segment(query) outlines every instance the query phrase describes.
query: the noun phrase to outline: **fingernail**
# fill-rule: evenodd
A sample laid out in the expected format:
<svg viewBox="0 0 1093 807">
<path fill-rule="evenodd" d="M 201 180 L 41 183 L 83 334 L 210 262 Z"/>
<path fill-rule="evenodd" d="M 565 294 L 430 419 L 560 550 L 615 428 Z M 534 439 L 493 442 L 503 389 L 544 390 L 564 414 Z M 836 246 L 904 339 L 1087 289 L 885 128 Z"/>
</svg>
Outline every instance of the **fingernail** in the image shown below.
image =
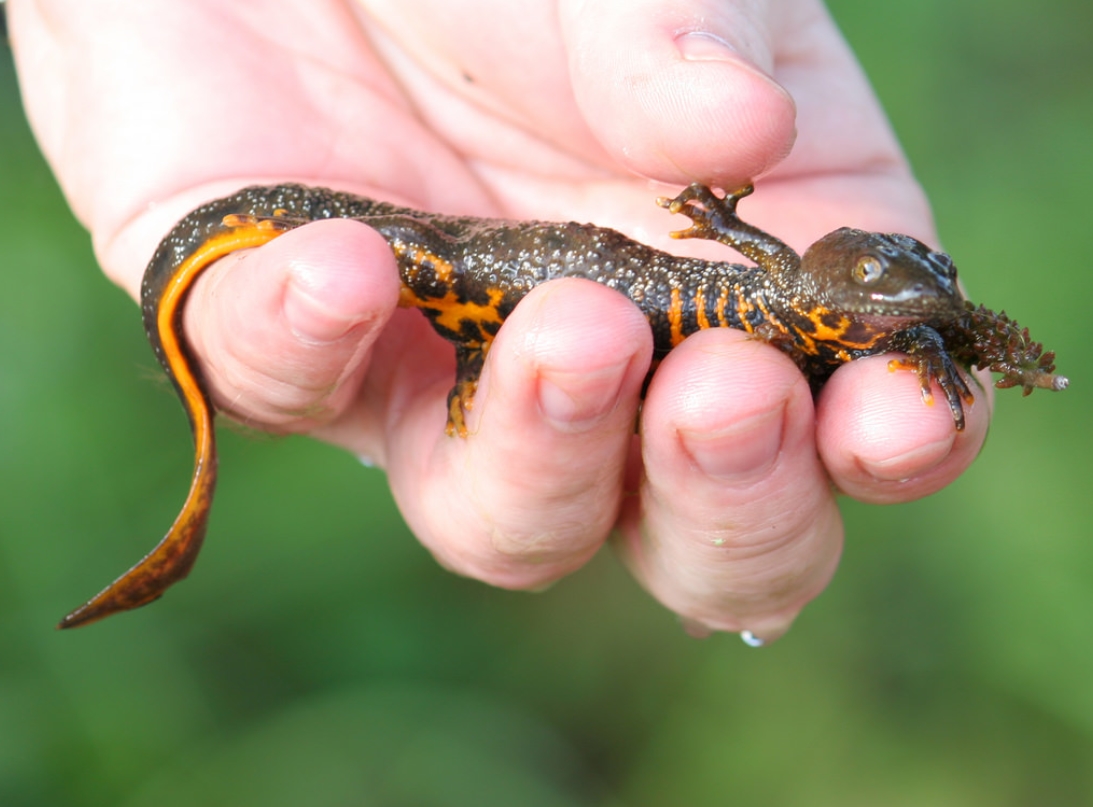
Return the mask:
<svg viewBox="0 0 1093 807">
<path fill-rule="evenodd" d="M 763 476 L 768 472 L 780 454 L 784 429 L 784 407 L 780 406 L 775 409 L 757 414 L 723 429 L 712 431 L 680 430 L 679 435 L 683 449 L 692 459 L 702 472 L 709 476 L 735 482 Z"/>
<path fill-rule="evenodd" d="M 326 279 L 310 267 L 292 266 L 283 302 L 283 314 L 294 336 L 303 342 L 322 345 L 336 342 L 365 319 L 358 314 L 341 311 L 329 301 L 321 299 Z"/>
<path fill-rule="evenodd" d="M 680 35 L 676 40 L 676 44 L 683 58 L 692 61 L 740 61 L 742 56 L 726 40 L 715 34 L 705 31 L 692 31 Z"/>
<path fill-rule="evenodd" d="M 946 459 L 951 452 L 955 438 L 955 432 L 946 438 L 920 446 L 910 451 L 891 457 L 874 459 L 858 457 L 858 465 L 875 480 L 885 482 L 902 482 L 930 471 Z"/>
<path fill-rule="evenodd" d="M 544 417 L 557 429 L 570 432 L 586 431 L 600 422 L 617 407 L 622 383 L 629 365 L 624 364 L 610 366 L 597 371 L 585 372 L 570 372 L 544 368 L 539 375 L 538 394 L 539 406 Z"/>
<path fill-rule="evenodd" d="M 756 60 L 743 49 L 735 46 L 723 37 L 708 31 L 691 31 L 678 36 L 675 41 L 682 58 L 688 61 L 713 61 L 730 62 L 747 69 L 776 85 L 777 83 L 769 72 L 758 64 Z"/>
</svg>

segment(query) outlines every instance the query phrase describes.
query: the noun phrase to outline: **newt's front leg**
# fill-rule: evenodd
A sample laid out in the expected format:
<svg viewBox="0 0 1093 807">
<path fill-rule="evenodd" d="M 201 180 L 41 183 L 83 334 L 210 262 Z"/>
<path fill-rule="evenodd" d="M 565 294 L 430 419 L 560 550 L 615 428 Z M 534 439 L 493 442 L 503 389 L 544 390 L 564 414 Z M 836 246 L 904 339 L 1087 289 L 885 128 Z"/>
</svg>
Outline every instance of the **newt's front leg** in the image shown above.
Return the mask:
<svg viewBox="0 0 1093 807">
<path fill-rule="evenodd" d="M 682 213 L 691 219 L 693 223 L 688 229 L 670 232 L 671 236 L 678 239 L 697 238 L 718 241 L 736 250 L 764 268 L 774 268 L 769 265 L 776 256 L 799 260 L 796 254 L 781 240 L 741 220 L 736 213 L 737 202 L 753 193 L 753 185 L 746 185 L 719 198 L 709 187 L 698 183 L 692 183 L 672 200 L 662 196 L 656 200 L 658 205 L 674 214 Z"/>
<path fill-rule="evenodd" d="M 971 405 L 974 401 L 974 397 L 957 365 L 950 356 L 941 335 L 931 327 L 920 325 L 896 333 L 890 341 L 889 349 L 907 354 L 906 358 L 889 361 L 889 369 L 907 369 L 915 371 L 919 379 L 924 401 L 928 404 L 933 403 L 932 382 L 936 382 L 944 394 L 953 416 L 956 430 L 963 430 L 965 426 L 964 404 Z"/>
</svg>

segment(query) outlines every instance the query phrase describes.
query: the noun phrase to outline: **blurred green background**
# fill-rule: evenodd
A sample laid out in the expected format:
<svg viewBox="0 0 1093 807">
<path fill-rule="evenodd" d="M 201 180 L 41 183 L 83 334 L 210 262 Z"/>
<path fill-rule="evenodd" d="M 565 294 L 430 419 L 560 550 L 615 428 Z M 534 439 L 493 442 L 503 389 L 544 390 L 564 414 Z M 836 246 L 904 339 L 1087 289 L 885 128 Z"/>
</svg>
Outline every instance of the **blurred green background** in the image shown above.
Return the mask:
<svg viewBox="0 0 1093 807">
<path fill-rule="evenodd" d="M 104 279 L 25 127 L 8 53 L 0 53 L 0 729 L 0 806 L 17 807 L 224 805 L 606 805 L 1093 805 L 1093 429 L 1090 413 L 1091 351 L 1082 346 L 1093 288 L 1088 258 L 1093 172 L 1093 7 L 1088 1 L 928 0 L 906 3 L 836 0 L 831 7 L 870 73 L 935 207 L 942 235 L 976 300 L 1012 311 L 1057 353 L 1074 386 L 1063 395 L 1003 393 L 982 459 L 950 489 L 916 504 L 882 508 L 844 502 L 848 547 L 836 581 L 780 644 L 755 652 L 730 635 L 696 642 L 627 578 L 609 552 L 542 596 L 501 592 L 446 574 L 413 540 L 394 509 L 382 476 L 334 449 L 304 439 L 262 440 L 223 429 L 222 484 L 211 536 L 195 575 L 160 604 L 79 632 L 57 633 L 55 620 L 139 557 L 175 514 L 190 461 L 185 420 L 154 366 L 133 303 Z"/>
</svg>

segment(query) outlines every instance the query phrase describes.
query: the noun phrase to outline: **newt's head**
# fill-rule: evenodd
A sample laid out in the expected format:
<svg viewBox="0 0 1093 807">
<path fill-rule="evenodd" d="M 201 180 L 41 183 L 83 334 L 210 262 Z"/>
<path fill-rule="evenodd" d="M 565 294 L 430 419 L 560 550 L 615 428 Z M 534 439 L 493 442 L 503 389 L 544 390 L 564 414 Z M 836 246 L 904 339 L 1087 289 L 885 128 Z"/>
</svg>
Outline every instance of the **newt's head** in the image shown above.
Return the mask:
<svg viewBox="0 0 1093 807">
<path fill-rule="evenodd" d="M 956 283 L 956 270 L 952 260 L 946 253 L 932 250 L 920 241 L 905 235 L 876 233 L 842 227 L 820 239 L 807 250 L 801 260 L 802 274 L 825 305 L 834 310 L 866 316 L 928 318 L 963 311 L 963 297 Z"/>
</svg>

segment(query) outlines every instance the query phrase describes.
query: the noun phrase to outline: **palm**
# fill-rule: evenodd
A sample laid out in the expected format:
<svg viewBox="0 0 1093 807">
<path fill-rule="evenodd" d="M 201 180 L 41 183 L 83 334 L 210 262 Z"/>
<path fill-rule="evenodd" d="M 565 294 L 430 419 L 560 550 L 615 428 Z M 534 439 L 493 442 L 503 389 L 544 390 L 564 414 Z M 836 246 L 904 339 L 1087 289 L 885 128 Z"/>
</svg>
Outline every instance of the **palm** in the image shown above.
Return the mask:
<svg viewBox="0 0 1093 807">
<path fill-rule="evenodd" d="M 56 15 L 36 20 L 36 4 L 13 4 L 11 19 L 27 104 L 36 132 L 78 216 L 90 228 L 103 269 L 135 296 L 146 259 L 170 225 L 198 203 L 248 184 L 296 181 L 337 187 L 429 210 L 477 215 L 594 221 L 666 248 L 704 249 L 728 258 L 715 244 L 670 243 L 666 231 L 678 226 L 652 199 L 694 179 L 731 187 L 760 175 L 760 191 L 744 205 L 742 216 L 799 248 L 839 225 L 899 230 L 933 241 L 927 208 L 856 65 L 816 1 L 793 0 L 761 14 L 748 3 L 703 4 L 700 0 L 502 3 L 407 0 L 398 4 L 330 0 L 237 4 L 198 0 L 172 5 L 42 0 Z M 222 406 L 261 427 L 314 433 L 382 463 L 413 530 L 449 565 L 499 585 L 534 586 L 580 566 L 621 516 L 632 566 L 662 601 L 710 626 L 781 633 L 802 603 L 823 588 L 842 538 L 828 480 L 868 500 L 908 499 L 947 484 L 972 460 L 987 424 L 982 411 L 952 449 L 945 412 L 916 429 L 902 428 L 910 403 L 879 408 L 885 451 L 912 458 L 894 466 L 898 484 L 862 471 L 869 428 L 850 428 L 871 370 L 852 366 L 835 414 L 815 420 L 801 376 L 733 335 L 704 333 L 680 346 L 661 367 L 643 412 L 644 481 L 630 440 L 650 337 L 636 312 L 605 290 L 573 288 L 529 296 L 501 331 L 482 379 L 500 365 L 474 440 L 443 439 L 444 397 L 452 377 L 452 352 L 413 311 L 393 311 L 397 290 L 390 253 L 353 222 L 320 222 L 284 235 L 244 261 L 227 258 L 197 285 L 185 326 Z M 777 462 L 742 491 L 700 472 L 679 445 L 679 417 L 697 417 L 700 430 L 757 412 L 786 412 Z M 534 397 L 543 367 L 528 372 L 527 356 L 546 362 L 555 348 L 592 388 L 616 355 L 623 363 L 615 405 L 588 434 L 546 428 Z M 293 267 L 307 266 L 323 299 L 305 315 L 333 334 L 345 314 L 349 334 L 320 345 L 293 340 L 284 327 Z M 741 566 L 712 563 L 694 545 L 769 547 Z M 708 35 L 672 39 L 705 19 L 722 38 L 740 35 L 739 55 L 725 54 Z M 763 465 L 745 442 L 733 442 L 728 452 Z M 707 355 L 723 350 L 734 358 L 698 370 Z M 777 533 L 719 526 L 775 523 Z M 793 96 L 743 63 L 758 63 Z"/>
</svg>

